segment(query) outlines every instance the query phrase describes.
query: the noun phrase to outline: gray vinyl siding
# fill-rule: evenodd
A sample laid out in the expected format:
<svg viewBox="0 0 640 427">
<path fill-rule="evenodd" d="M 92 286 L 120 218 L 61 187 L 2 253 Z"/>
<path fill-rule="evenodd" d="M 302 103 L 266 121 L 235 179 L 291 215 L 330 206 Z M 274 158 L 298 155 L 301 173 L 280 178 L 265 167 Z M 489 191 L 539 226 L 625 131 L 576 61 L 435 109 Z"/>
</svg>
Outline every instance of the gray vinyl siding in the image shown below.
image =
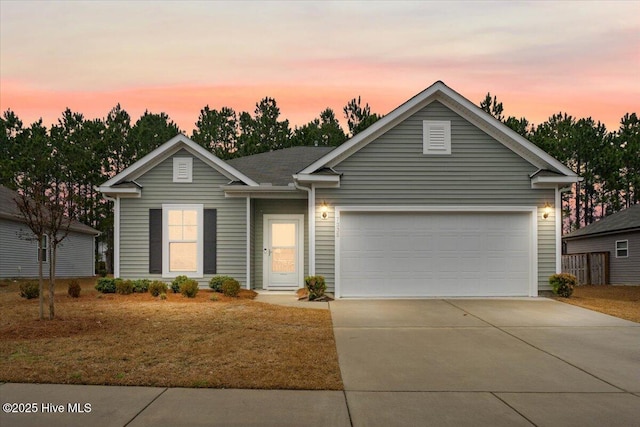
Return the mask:
<svg viewBox="0 0 640 427">
<path fill-rule="evenodd" d="M 253 204 L 252 221 L 253 225 L 252 229 L 254 234 L 251 241 L 255 241 L 252 251 L 252 265 L 253 289 L 263 289 L 263 253 L 264 229 L 263 216 L 266 214 L 304 214 L 304 276 L 308 276 L 308 229 L 307 200 L 287 199 L 282 200 L 270 199 L 254 199 Z M 300 288 L 304 285 L 300 283 Z"/>
<path fill-rule="evenodd" d="M 37 241 L 24 239 L 33 234 L 27 226 L 19 222 L 0 219 L 0 278 L 34 278 L 38 276 Z M 57 248 L 56 277 L 86 277 L 94 275 L 94 236 L 80 233 L 71 232 Z M 43 264 L 44 275 L 48 277 L 49 261 Z"/>
<path fill-rule="evenodd" d="M 567 254 L 598 252 L 609 252 L 609 282 L 613 285 L 640 285 L 640 231 L 618 233 L 601 236 L 586 237 L 566 240 Z M 628 257 L 624 258 L 616 258 L 616 241 L 628 240 Z"/>
<path fill-rule="evenodd" d="M 220 186 L 228 183 L 229 179 L 186 151 L 182 150 L 174 155 L 180 157 L 193 157 L 193 183 L 173 183 L 173 156 L 166 159 L 136 180 L 142 187 L 142 197 L 138 199 L 134 198 L 122 198 L 120 204 L 120 277 L 130 279 L 143 278 L 162 279 L 161 274 L 149 274 L 148 246 L 149 242 L 149 209 L 161 209 L 163 204 L 203 204 L 204 209 L 217 209 L 217 274 L 231 275 L 246 286 L 246 198 L 225 198 Z M 207 281 L 214 275 L 205 275 L 203 279 L 197 279 L 202 284 Z"/>
<path fill-rule="evenodd" d="M 529 176 L 538 169 L 439 102 L 434 102 L 407 119 L 334 167 L 342 175 L 339 189 L 316 189 L 316 204 L 327 203 L 329 207 L 363 205 L 398 206 L 408 205 L 431 206 L 476 206 L 480 205 L 507 206 L 538 206 L 538 281 L 540 290 L 548 288 L 548 277 L 556 272 L 555 221 L 553 213 L 548 219 L 541 219 L 541 209 L 545 203 L 554 204 L 554 189 L 532 189 Z M 316 272 L 326 277 L 328 287 L 334 288 L 335 257 L 334 252 L 335 239 L 334 210 L 329 208 L 329 219 L 322 220 L 316 211 Z M 423 155 L 423 120 L 451 120 L 452 154 L 448 155 Z"/>
</svg>

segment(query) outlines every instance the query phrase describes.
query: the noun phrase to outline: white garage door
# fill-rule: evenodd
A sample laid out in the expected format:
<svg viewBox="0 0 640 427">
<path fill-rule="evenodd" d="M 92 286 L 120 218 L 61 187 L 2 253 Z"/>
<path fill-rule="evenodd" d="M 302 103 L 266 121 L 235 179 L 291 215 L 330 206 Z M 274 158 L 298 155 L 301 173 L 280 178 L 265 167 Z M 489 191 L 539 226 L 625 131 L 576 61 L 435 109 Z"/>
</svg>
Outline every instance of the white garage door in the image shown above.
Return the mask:
<svg viewBox="0 0 640 427">
<path fill-rule="evenodd" d="M 338 259 L 338 297 L 422 297 L 457 296 L 530 296 L 531 256 L 531 212 L 497 212 L 464 213 L 458 212 L 411 212 L 407 213 L 389 212 L 342 212 L 340 216 Z"/>
</svg>

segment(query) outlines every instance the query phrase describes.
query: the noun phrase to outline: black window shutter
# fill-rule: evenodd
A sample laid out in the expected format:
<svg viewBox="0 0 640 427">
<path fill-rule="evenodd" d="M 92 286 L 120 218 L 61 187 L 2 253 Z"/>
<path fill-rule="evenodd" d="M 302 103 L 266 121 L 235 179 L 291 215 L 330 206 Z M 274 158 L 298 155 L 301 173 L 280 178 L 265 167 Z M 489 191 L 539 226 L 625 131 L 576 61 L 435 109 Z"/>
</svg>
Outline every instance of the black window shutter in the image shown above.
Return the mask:
<svg viewBox="0 0 640 427">
<path fill-rule="evenodd" d="M 162 209 L 149 209 L 149 274 L 162 274 Z"/>
<path fill-rule="evenodd" d="M 203 264 L 204 274 L 216 274 L 217 261 L 216 257 L 217 253 L 216 246 L 217 248 L 217 213 L 216 209 L 204 209 L 204 257 Z"/>
</svg>

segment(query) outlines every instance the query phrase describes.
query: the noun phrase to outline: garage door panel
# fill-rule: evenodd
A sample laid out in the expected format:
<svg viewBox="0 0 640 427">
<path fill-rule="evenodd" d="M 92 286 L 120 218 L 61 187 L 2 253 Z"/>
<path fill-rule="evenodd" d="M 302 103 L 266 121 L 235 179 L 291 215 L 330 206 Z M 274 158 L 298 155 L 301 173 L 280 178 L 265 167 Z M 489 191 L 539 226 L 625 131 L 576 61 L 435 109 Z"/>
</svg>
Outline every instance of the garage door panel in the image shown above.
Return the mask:
<svg viewBox="0 0 640 427">
<path fill-rule="evenodd" d="M 340 297 L 474 296 L 501 296 L 528 295 L 531 257 L 531 216 L 528 212 L 514 213 L 463 213 L 455 212 L 369 213 L 344 212 L 341 216 L 340 251 Z"/>
</svg>

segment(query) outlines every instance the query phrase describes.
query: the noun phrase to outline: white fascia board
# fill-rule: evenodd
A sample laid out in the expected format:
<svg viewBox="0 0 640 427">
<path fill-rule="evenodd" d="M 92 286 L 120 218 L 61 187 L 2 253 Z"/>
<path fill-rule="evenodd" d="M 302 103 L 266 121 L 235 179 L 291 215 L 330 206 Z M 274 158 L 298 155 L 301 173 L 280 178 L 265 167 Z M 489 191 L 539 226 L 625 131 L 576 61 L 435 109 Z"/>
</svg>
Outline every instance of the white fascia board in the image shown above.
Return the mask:
<svg viewBox="0 0 640 427">
<path fill-rule="evenodd" d="M 96 188 L 99 190 L 99 191 L 108 196 L 114 197 L 118 196 L 124 198 L 141 198 L 141 190 L 139 187 L 131 188 L 132 187 L 126 188 L 110 187 L 103 185 Z"/>
<path fill-rule="evenodd" d="M 531 187 L 535 189 L 546 188 L 556 188 L 556 187 L 583 181 L 583 177 L 573 176 L 544 177 L 538 177 L 538 176 L 531 178 Z"/>
<path fill-rule="evenodd" d="M 183 148 L 190 152 L 231 179 L 236 179 L 241 181 L 250 186 L 257 186 L 257 183 L 208 151 L 203 147 L 193 141 L 182 134 L 179 134 L 163 144 L 112 178 L 101 185 L 101 187 L 106 188 L 123 181 L 135 179 L 151 169 L 164 160 Z"/>
<path fill-rule="evenodd" d="M 519 134 L 501 122 L 461 95 L 445 85 L 444 85 L 437 99 L 448 107 L 452 107 L 448 101 L 452 101 L 463 107 L 462 110 L 457 109 L 465 119 L 469 120 L 471 115 L 473 117 L 523 148 L 525 152 L 530 154 L 563 175 L 570 176 L 577 176 L 574 172 L 559 161 Z M 501 142 L 506 142 L 497 135 L 491 135 Z"/>
<path fill-rule="evenodd" d="M 443 82 L 438 81 L 397 108 L 352 138 L 313 163 L 301 171 L 298 175 L 310 174 L 327 165 L 335 165 L 363 147 L 383 133 L 390 129 L 415 112 L 427 105 L 432 101 L 431 97 L 442 87 L 446 87 Z"/>
<path fill-rule="evenodd" d="M 447 86 L 443 82 L 438 81 L 397 108 L 354 137 L 301 171 L 300 174 L 310 174 L 327 165 L 334 166 L 376 138 L 381 134 L 387 131 L 412 114 L 434 101 L 439 101 L 458 112 L 466 119 L 477 125 L 483 124 L 485 128 L 493 129 L 493 136 L 512 150 L 514 145 L 521 149 L 514 151 L 521 155 L 518 151 L 524 152 L 527 156 L 523 158 L 529 161 L 533 160 L 539 166 L 545 166 L 567 176 L 578 176 L 556 159 L 517 133 Z M 453 104 L 457 104 L 458 108 L 452 108 Z"/>
<path fill-rule="evenodd" d="M 340 175 L 318 175 L 308 174 L 298 173 L 300 174 L 293 175 L 293 179 L 297 182 L 301 184 L 313 184 L 322 186 L 327 184 L 331 187 L 339 187 L 340 181 Z"/>
<path fill-rule="evenodd" d="M 245 198 L 243 197 L 258 198 L 270 198 L 305 199 L 307 198 L 307 194 L 292 186 L 257 186 L 257 187 L 233 185 L 223 185 L 219 187 L 224 191 L 226 197 L 232 198 L 236 197 Z"/>
<path fill-rule="evenodd" d="M 517 205 L 507 205 L 503 206 L 497 205 L 408 205 L 404 206 L 384 205 L 364 205 L 360 206 L 356 205 L 350 206 L 348 205 L 344 206 L 338 205 L 334 207 L 336 212 L 531 212 L 535 214 L 537 210 L 537 206 Z"/>
</svg>

